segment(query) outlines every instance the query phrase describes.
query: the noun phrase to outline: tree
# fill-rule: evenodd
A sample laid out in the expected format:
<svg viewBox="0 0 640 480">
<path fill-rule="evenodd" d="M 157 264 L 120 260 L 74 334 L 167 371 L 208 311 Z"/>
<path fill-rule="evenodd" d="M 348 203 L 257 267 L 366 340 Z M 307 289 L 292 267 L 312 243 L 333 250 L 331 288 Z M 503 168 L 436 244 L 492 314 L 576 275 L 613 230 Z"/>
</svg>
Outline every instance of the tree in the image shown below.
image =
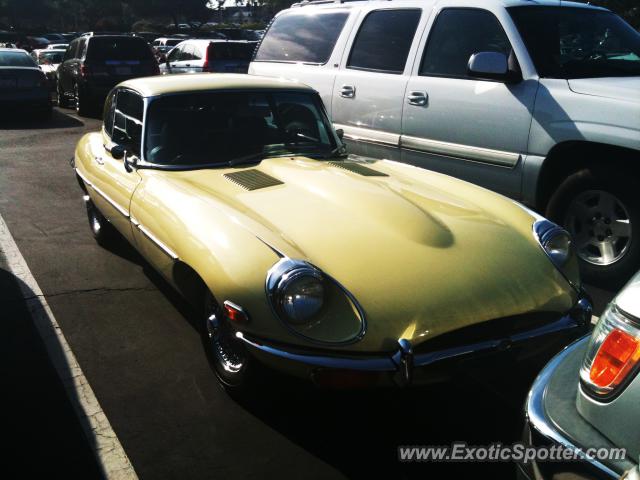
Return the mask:
<svg viewBox="0 0 640 480">
<path fill-rule="evenodd" d="M 178 27 L 180 17 L 190 20 L 195 19 L 206 19 L 210 11 L 206 7 L 207 0 L 125 0 L 136 16 L 140 17 L 159 16 L 167 16 L 171 18 L 176 28 Z"/>
</svg>

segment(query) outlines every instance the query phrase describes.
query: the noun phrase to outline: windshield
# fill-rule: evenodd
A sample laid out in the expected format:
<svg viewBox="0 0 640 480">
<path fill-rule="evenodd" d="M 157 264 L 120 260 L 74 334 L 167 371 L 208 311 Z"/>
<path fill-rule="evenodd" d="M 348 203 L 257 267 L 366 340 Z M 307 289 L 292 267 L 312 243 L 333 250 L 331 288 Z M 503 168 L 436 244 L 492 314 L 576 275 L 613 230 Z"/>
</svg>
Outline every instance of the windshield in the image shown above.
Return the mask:
<svg viewBox="0 0 640 480">
<path fill-rule="evenodd" d="M 531 55 L 540 76 L 563 79 L 629 76 L 640 76 L 640 34 L 615 14 L 605 11 L 583 8 L 526 6 L 509 8 L 510 13 Z"/>
<path fill-rule="evenodd" d="M 287 155 L 328 156 L 336 147 L 334 136 L 319 97 L 311 93 L 287 92 L 200 92 L 162 97 L 152 102 L 147 113 L 145 146 L 146 160 L 155 164 L 190 167 L 217 164 L 246 160 L 259 161 L 262 157 Z"/>
<path fill-rule="evenodd" d="M 15 52 L 2 51 L 4 52 L 0 52 L 0 67 L 36 67 L 35 61 L 26 53 L 17 51 Z"/>
</svg>

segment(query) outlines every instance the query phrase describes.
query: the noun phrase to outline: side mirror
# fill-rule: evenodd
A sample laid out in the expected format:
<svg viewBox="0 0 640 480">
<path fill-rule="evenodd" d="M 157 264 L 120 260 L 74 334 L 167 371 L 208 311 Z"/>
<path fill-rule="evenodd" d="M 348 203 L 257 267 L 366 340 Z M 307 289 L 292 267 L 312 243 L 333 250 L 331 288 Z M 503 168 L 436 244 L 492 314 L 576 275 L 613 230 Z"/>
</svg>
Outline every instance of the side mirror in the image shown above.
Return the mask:
<svg viewBox="0 0 640 480">
<path fill-rule="evenodd" d="M 126 148 L 122 145 L 115 145 L 111 148 L 110 153 L 113 158 L 117 160 L 120 160 L 124 158 L 126 153 Z"/>
<path fill-rule="evenodd" d="M 506 82 L 514 81 L 515 77 L 509 68 L 509 59 L 505 54 L 498 52 L 478 52 L 471 56 L 468 63 L 468 74 L 479 79 L 496 80 Z"/>
<path fill-rule="evenodd" d="M 124 162 L 124 167 L 127 172 L 132 172 L 137 166 L 138 158 L 134 155 L 125 155 Z"/>
<path fill-rule="evenodd" d="M 336 129 L 335 132 L 337 136 L 340 140 L 343 140 L 344 134 L 344 130 L 342 129 Z"/>
</svg>

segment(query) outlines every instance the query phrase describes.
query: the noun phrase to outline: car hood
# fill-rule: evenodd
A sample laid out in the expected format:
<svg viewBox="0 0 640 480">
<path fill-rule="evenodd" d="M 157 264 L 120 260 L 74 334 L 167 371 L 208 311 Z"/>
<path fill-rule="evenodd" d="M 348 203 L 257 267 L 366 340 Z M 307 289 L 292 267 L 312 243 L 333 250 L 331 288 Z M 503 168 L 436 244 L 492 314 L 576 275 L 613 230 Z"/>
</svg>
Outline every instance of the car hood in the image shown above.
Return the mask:
<svg viewBox="0 0 640 480">
<path fill-rule="evenodd" d="M 636 103 L 640 103 L 640 95 L 637 94 L 640 90 L 640 77 L 612 77 L 610 78 L 580 79 L 572 79 L 568 81 L 570 89 L 576 93 L 609 98 Z"/>
<path fill-rule="evenodd" d="M 393 349 L 400 338 L 421 342 L 446 332 L 481 322 L 535 311 L 564 313 L 573 305 L 575 293 L 542 251 L 532 234 L 533 215 L 511 200 L 460 180 L 395 162 L 380 161 L 367 164 L 372 171 L 361 173 L 346 170 L 341 162 L 331 163 L 302 158 L 277 158 L 263 161 L 260 165 L 238 170 L 206 170 L 179 173 L 180 181 L 223 204 L 236 224 L 240 223 L 281 255 L 309 261 L 334 278 L 352 293 L 361 305 L 367 318 L 367 332 L 359 347 L 366 350 Z M 282 184 L 248 190 L 224 176 L 239 171 L 265 173 Z"/>
</svg>

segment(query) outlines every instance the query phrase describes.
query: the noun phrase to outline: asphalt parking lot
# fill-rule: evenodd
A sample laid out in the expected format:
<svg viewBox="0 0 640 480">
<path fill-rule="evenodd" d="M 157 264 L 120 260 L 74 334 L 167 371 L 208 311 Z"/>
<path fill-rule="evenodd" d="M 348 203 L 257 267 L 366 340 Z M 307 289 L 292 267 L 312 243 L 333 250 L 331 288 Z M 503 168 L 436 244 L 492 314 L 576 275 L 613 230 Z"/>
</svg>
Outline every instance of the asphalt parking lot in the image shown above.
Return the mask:
<svg viewBox="0 0 640 480">
<path fill-rule="evenodd" d="M 457 440 L 479 445 L 517 442 L 522 428 L 521 411 L 526 393 L 536 371 L 513 371 L 487 384 L 479 375 L 443 389 L 336 392 L 318 391 L 301 384 L 277 384 L 259 396 L 238 404 L 221 390 L 207 364 L 190 310 L 129 246 L 123 243 L 109 251 L 98 246 L 90 235 L 80 191 L 69 163 L 75 144 L 83 133 L 100 128 L 100 120 L 77 117 L 74 112 L 55 108 L 52 120 L 42 123 L 5 118 L 0 121 L 0 212 L 64 333 L 138 476 L 145 479 L 166 478 L 367 478 L 384 474 L 392 478 L 424 478 L 435 473 L 486 475 L 496 478 L 514 478 L 515 468 L 512 464 L 400 464 L 397 460 L 397 446 L 447 444 Z M 6 396 L 3 403 L 9 437 L 16 439 L 6 462 L 20 462 L 23 475 L 67 471 L 67 478 L 96 478 L 100 475 L 76 419 L 22 307 L 16 282 L 0 260 L 0 315 L 11 325 L 11 334 L 1 338 Z M 598 313 L 613 293 L 591 289 Z"/>
</svg>

